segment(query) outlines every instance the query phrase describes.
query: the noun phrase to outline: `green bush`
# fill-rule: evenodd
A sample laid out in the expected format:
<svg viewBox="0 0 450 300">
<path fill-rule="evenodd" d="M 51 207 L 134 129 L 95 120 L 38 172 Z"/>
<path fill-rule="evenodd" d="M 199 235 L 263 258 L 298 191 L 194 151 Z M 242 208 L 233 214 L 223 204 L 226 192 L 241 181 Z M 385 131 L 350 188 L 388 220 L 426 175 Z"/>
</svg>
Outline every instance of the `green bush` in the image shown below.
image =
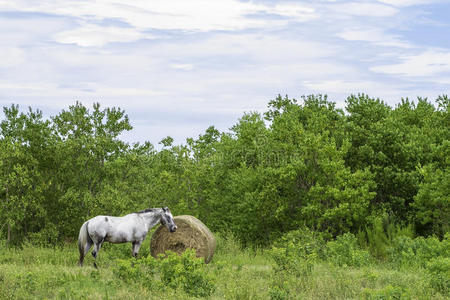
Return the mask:
<svg viewBox="0 0 450 300">
<path fill-rule="evenodd" d="M 296 281 L 302 277 L 308 277 L 312 272 L 313 266 L 313 262 L 296 255 L 292 250 L 293 243 L 291 242 L 284 248 L 273 247 L 269 252 L 270 256 L 274 262 L 273 269 L 276 275 L 270 280 L 269 293 L 270 298 L 275 300 L 290 299 L 291 291 L 293 287 L 292 281 Z"/>
<path fill-rule="evenodd" d="M 414 235 L 413 224 L 408 224 L 406 225 L 402 223 L 398 224 L 394 222 L 393 217 L 386 212 L 377 212 L 367 218 L 367 225 L 357 233 L 358 242 L 363 247 L 367 248 L 373 257 L 384 260 L 388 258 L 388 248 L 394 243 L 394 239 L 401 237 L 407 237 L 412 238 Z"/>
<path fill-rule="evenodd" d="M 149 288 L 166 286 L 173 289 L 182 288 L 189 296 L 204 297 L 209 296 L 214 292 L 215 286 L 212 279 L 206 274 L 205 265 L 202 259 L 196 257 L 194 250 L 190 249 L 179 255 L 170 251 L 166 251 L 166 256 L 161 255 L 160 259 L 156 259 L 151 256 L 137 260 L 133 259 L 124 260 L 120 259 L 116 260 L 116 264 L 114 268 L 114 273 L 120 278 L 126 282 L 138 282 Z"/>
<path fill-rule="evenodd" d="M 290 231 L 274 242 L 272 249 L 268 252 L 275 263 L 273 268 L 277 272 L 285 272 L 298 277 L 311 274 L 314 263 L 315 262 L 324 257 L 324 250 L 325 244 L 323 234 L 312 231 L 307 228 L 303 228 L 291 231 Z"/>
<path fill-rule="evenodd" d="M 274 246 L 278 248 L 284 248 L 288 249 L 290 254 L 309 260 L 319 258 L 324 258 L 324 250 L 325 246 L 324 235 L 323 233 L 316 232 L 311 230 L 307 228 L 296 229 L 285 234 L 280 238 L 274 242 Z"/>
<path fill-rule="evenodd" d="M 291 299 L 291 290 L 299 283 L 296 281 L 300 278 L 307 278 L 312 274 L 314 265 L 324 254 L 324 249 L 325 243 L 322 235 L 305 228 L 292 231 L 284 235 L 275 242 L 272 248 L 268 253 L 274 262 L 273 267 L 275 275 L 271 282 L 269 289 L 269 294 L 271 299 Z"/>
<path fill-rule="evenodd" d="M 136 262 L 129 259 L 128 260 L 122 259 L 117 259 L 113 271 L 116 276 L 123 280 L 127 282 L 133 282 L 140 281 L 142 278 L 143 273 Z"/>
<path fill-rule="evenodd" d="M 32 233 L 29 234 L 28 239 L 31 244 L 39 246 L 51 246 L 60 245 L 61 243 L 57 226 L 51 223 L 48 223 L 45 228 L 38 232 Z"/>
<path fill-rule="evenodd" d="M 297 255 L 293 250 L 293 243 L 289 243 L 286 248 L 281 248 L 273 247 L 269 252 L 270 256 L 271 256 L 275 263 L 273 267 L 276 273 L 284 272 L 288 274 L 293 275 L 297 277 L 311 275 L 314 264 L 314 259 L 306 259 L 302 257 Z"/>
<path fill-rule="evenodd" d="M 159 267 L 161 279 L 163 283 L 173 288 L 181 285 L 186 293 L 192 296 L 203 297 L 211 295 L 215 288 L 211 278 L 207 274 L 205 270 L 205 265 L 202 258 L 196 258 L 195 250 L 189 249 L 181 255 L 177 255 L 176 253 L 170 251 L 166 252 L 167 256 L 166 258 L 159 261 Z"/>
<path fill-rule="evenodd" d="M 397 237 L 393 240 L 392 244 L 388 249 L 388 258 L 391 263 L 400 266 L 410 266 L 425 267 L 428 261 L 434 258 L 441 257 L 450 257 L 450 236 L 448 233 L 442 241 L 440 241 L 435 237 L 427 237 L 429 238 L 418 237 L 414 239 L 404 236 Z"/>
<path fill-rule="evenodd" d="M 415 240 L 405 236 L 401 236 L 394 239 L 393 244 L 387 249 L 388 257 L 389 261 L 394 264 L 398 266 L 410 265 L 417 264 L 415 251 L 416 249 L 416 245 Z"/>
<path fill-rule="evenodd" d="M 440 258 L 435 258 L 430 261 L 427 265 L 427 270 L 430 275 L 430 285 L 437 291 L 445 295 L 450 296 L 450 257 L 438 257 Z"/>
<path fill-rule="evenodd" d="M 357 242 L 357 238 L 353 234 L 349 233 L 345 233 L 345 234 L 337 237 L 335 241 L 331 241 L 326 244 L 326 256 L 328 261 L 338 266 L 353 266 L 357 267 L 370 265 L 372 262 L 372 258 L 367 250 L 361 249 Z"/>
</svg>

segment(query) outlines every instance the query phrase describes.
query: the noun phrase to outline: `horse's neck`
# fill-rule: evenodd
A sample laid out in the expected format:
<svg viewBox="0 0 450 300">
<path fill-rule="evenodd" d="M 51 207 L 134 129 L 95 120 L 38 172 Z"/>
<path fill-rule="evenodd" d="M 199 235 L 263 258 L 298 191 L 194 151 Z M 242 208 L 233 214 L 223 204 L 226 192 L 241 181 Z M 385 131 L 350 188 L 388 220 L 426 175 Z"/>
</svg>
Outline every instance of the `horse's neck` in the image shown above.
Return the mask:
<svg viewBox="0 0 450 300">
<path fill-rule="evenodd" d="M 160 223 L 161 216 L 159 213 L 155 212 L 149 212 L 151 213 L 146 213 L 142 215 L 143 219 L 144 219 L 146 224 L 147 224 L 149 229 L 156 225 L 159 221 Z"/>
</svg>

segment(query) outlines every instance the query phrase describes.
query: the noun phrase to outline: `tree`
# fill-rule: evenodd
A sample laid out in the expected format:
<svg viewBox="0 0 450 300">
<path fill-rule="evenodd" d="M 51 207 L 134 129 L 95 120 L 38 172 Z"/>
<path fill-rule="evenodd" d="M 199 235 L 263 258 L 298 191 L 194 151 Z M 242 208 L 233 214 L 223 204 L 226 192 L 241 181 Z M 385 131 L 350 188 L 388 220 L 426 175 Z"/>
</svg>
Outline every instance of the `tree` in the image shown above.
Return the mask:
<svg viewBox="0 0 450 300">
<path fill-rule="evenodd" d="M 4 107 L 5 118 L 0 124 L 0 175 L 1 187 L 0 191 L 2 206 L 0 214 L 5 223 L 1 224 L 2 229 L 6 223 L 8 241 L 18 242 L 26 236 L 28 232 L 40 230 L 46 215 L 43 203 L 43 194 L 48 185 L 42 175 L 41 168 L 45 168 L 45 154 L 49 147 L 50 140 L 49 123 L 42 120 L 42 114 L 39 110 L 35 112 L 30 109 L 27 114 L 19 112 L 19 106 L 13 105 L 9 108 Z"/>
<path fill-rule="evenodd" d="M 47 208 L 54 217 L 53 221 L 61 228 L 60 232 L 68 236 L 74 236 L 78 230 L 74 223 L 78 225 L 89 216 L 96 213 L 100 213 L 97 195 L 100 193 L 103 182 L 106 177 L 106 163 L 122 156 L 124 152 L 128 149 L 128 145 L 119 139 L 120 134 L 124 131 L 132 129 L 128 117 L 123 110 L 116 108 L 107 108 L 101 111 L 99 103 L 93 105 L 92 111 L 78 102 L 74 105 L 70 106 L 68 110 L 64 110 L 58 115 L 52 118 L 52 128 L 56 137 L 56 148 L 54 160 L 55 172 L 53 176 L 54 181 L 52 187 L 51 196 L 53 203 Z"/>
</svg>

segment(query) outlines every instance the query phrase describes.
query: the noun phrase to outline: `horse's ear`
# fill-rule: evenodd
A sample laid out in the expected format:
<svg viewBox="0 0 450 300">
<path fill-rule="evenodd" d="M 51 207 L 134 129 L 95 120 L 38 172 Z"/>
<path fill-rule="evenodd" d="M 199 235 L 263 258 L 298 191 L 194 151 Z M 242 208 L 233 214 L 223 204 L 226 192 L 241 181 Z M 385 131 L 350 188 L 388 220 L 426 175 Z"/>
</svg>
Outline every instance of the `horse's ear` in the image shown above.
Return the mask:
<svg viewBox="0 0 450 300">
<path fill-rule="evenodd" d="M 164 212 L 167 212 L 169 210 L 168 207 L 164 207 L 162 208 Z"/>
</svg>

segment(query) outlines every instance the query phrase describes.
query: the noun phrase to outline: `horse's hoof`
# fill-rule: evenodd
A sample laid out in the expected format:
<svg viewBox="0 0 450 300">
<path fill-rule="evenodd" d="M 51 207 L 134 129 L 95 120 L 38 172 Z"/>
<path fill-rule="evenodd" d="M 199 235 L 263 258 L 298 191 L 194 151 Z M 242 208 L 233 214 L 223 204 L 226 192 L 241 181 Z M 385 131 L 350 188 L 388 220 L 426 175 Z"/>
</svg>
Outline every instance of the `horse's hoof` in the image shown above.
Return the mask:
<svg viewBox="0 0 450 300">
<path fill-rule="evenodd" d="M 98 269 L 97 265 L 94 261 L 94 268 L 97 269 Z"/>
</svg>

